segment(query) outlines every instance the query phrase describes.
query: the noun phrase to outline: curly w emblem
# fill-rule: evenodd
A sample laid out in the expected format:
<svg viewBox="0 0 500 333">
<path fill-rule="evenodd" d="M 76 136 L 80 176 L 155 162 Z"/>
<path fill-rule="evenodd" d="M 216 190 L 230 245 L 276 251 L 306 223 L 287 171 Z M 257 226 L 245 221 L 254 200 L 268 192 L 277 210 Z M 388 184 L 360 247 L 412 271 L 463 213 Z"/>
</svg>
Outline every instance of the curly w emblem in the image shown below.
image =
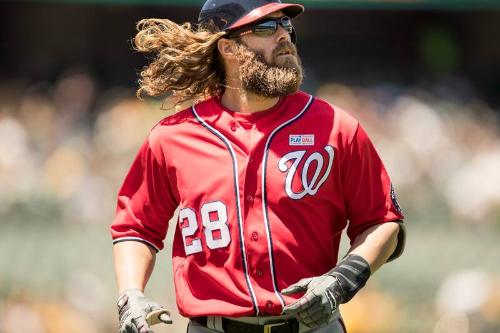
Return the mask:
<svg viewBox="0 0 500 333">
<path fill-rule="evenodd" d="M 301 176 L 302 190 L 299 192 L 294 192 L 292 188 L 292 183 L 299 166 L 304 157 L 306 151 L 304 150 L 290 152 L 281 158 L 278 163 L 279 170 L 287 173 L 285 180 L 285 191 L 290 198 L 297 200 L 303 198 L 306 194 L 315 195 L 320 187 L 326 180 L 331 170 L 334 157 L 334 148 L 328 145 L 323 148 L 328 154 L 328 164 L 324 174 L 320 177 L 320 173 L 323 167 L 324 161 L 323 155 L 318 152 L 314 152 L 306 159 L 302 168 Z M 308 176 L 312 161 L 316 161 L 316 168 L 310 180 Z M 288 161 L 292 161 L 290 166 L 286 165 Z"/>
</svg>

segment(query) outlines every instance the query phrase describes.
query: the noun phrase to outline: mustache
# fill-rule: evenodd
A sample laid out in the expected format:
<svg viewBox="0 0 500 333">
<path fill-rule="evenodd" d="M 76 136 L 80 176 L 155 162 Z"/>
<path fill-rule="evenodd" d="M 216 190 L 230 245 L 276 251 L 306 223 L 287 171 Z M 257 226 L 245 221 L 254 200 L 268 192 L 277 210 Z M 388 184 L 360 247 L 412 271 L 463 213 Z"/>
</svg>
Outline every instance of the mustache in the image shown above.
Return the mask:
<svg viewBox="0 0 500 333">
<path fill-rule="evenodd" d="M 294 44 L 288 41 L 283 41 L 285 42 L 282 42 L 277 46 L 273 52 L 273 56 L 277 56 L 279 54 L 283 52 L 287 52 L 295 56 L 297 56 L 297 50 Z"/>
</svg>

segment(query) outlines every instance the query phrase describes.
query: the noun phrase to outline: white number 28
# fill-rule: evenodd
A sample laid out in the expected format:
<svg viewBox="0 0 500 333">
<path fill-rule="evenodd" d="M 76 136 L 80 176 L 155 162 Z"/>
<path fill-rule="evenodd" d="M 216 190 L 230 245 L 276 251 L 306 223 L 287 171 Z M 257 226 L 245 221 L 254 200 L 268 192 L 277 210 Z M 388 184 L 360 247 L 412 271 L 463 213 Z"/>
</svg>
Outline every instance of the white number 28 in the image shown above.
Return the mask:
<svg viewBox="0 0 500 333">
<path fill-rule="evenodd" d="M 200 209 L 206 242 L 209 249 L 214 249 L 226 247 L 230 242 L 230 235 L 227 223 L 227 207 L 223 202 L 219 201 L 204 203 Z M 198 229 L 198 223 L 195 211 L 188 207 L 189 208 L 184 208 L 179 211 L 179 223 L 181 228 L 186 255 L 197 253 L 202 251 L 202 244 L 200 238 L 191 238 L 191 242 L 189 244 L 187 238 L 193 236 Z M 214 235 L 218 231 L 220 235 Z"/>
</svg>

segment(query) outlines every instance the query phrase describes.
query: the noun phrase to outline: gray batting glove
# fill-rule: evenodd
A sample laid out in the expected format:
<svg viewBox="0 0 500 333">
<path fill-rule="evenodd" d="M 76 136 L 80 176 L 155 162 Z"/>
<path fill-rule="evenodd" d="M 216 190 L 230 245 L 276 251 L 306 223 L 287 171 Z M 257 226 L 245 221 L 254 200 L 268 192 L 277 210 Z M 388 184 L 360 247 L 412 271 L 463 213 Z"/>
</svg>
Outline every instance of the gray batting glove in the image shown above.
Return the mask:
<svg viewBox="0 0 500 333">
<path fill-rule="evenodd" d="M 138 289 L 128 289 L 119 296 L 117 303 L 119 315 L 119 320 L 120 324 L 119 329 L 119 333 L 153 333 L 146 321 L 146 315 L 152 311 L 162 309 L 159 305 L 145 297 L 142 291 Z"/>
<path fill-rule="evenodd" d="M 338 315 L 337 310 L 337 304 L 339 303 L 335 297 L 334 291 L 338 283 L 335 277 L 327 275 L 323 275 L 318 277 L 301 279 L 300 281 L 282 290 L 282 294 L 289 295 L 301 292 L 307 292 L 300 299 L 293 303 L 284 307 L 283 314 L 295 314 L 300 322 L 311 328 L 319 327 L 325 325 L 331 321 L 333 317 Z"/>
<path fill-rule="evenodd" d="M 350 254 L 337 264 L 337 266 L 322 276 L 303 279 L 283 290 L 282 293 L 286 295 L 294 294 L 300 292 L 306 292 L 301 298 L 283 309 L 283 314 L 295 314 L 299 320 L 309 327 L 318 327 L 328 323 L 337 315 L 338 306 L 349 301 L 365 285 L 371 274 L 370 266 L 366 260 L 360 256 L 355 254 Z"/>
</svg>

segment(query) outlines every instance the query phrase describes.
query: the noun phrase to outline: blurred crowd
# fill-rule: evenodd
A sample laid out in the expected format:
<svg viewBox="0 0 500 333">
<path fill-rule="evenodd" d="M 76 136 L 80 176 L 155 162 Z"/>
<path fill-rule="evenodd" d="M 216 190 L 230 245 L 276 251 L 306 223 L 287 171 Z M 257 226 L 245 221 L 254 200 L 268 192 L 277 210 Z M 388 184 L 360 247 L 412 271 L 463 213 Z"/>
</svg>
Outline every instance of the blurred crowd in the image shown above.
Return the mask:
<svg viewBox="0 0 500 333">
<path fill-rule="evenodd" d="M 135 97 L 133 89 L 116 87 L 107 91 L 98 91 L 97 83 L 85 71 L 65 75 L 56 84 L 40 83 L 26 89 L 21 83 L 11 82 L 0 84 L 0 180 L 0 212 L 4 213 L 37 197 L 49 197 L 61 205 L 63 215 L 80 217 L 81 222 L 101 222 L 110 201 L 114 200 L 116 189 L 139 146 L 152 126 L 173 110 L 165 110 L 161 102 L 149 100 L 140 101 Z M 370 135 L 382 157 L 399 193 L 411 192 L 411 202 L 403 203 L 410 212 L 429 212 L 438 209 L 451 216 L 452 221 L 482 225 L 500 225 L 500 153 L 499 114 L 480 101 L 468 98 L 466 103 L 460 100 L 460 91 L 449 91 L 441 96 L 428 90 L 385 85 L 359 88 L 333 83 L 320 86 L 316 95 L 349 112 L 359 119 Z"/>
<path fill-rule="evenodd" d="M 1 86 L 0 127 L 0 212 L 5 212 L 41 197 L 50 198 L 60 205 L 61 213 L 68 217 L 64 220 L 73 223 L 76 217 L 80 222 L 98 223 L 109 217 L 102 214 L 114 200 L 116 188 L 131 160 L 131 156 L 146 136 L 148 130 L 154 122 L 164 116 L 157 104 L 142 103 L 134 98 L 134 92 L 126 88 L 114 88 L 109 91 L 99 92 L 95 81 L 86 73 L 79 72 L 62 77 L 55 85 L 40 83 L 22 91 L 18 90 L 15 82 Z"/>
<path fill-rule="evenodd" d="M 483 225 L 500 225 L 500 133 L 500 115 L 479 100 L 471 98 L 461 98 L 462 91 L 440 89 L 435 86 L 435 91 L 414 87 L 404 90 L 400 87 L 384 85 L 361 89 L 352 88 L 337 84 L 329 84 L 319 88 L 318 95 L 354 114 L 367 129 L 379 152 L 399 193 L 411 193 L 411 202 L 403 202 L 406 210 L 416 214 L 423 211 L 427 217 L 438 208 L 450 216 L 450 221 Z"/>
<path fill-rule="evenodd" d="M 22 82 L 0 82 L 0 218 L 3 227 L 35 203 L 42 203 L 41 207 L 51 207 L 60 225 L 108 225 L 112 218 L 117 190 L 138 148 L 153 125 L 171 111 L 164 108 L 161 101 L 150 100 L 138 101 L 132 88 L 124 87 L 103 90 L 88 72 L 76 70 L 63 75 L 55 84 L 44 82 L 28 86 Z M 423 225 L 439 223 L 445 227 L 467 225 L 488 230 L 498 230 L 500 226 L 500 129 L 499 115 L 487 105 L 474 97 L 465 82 L 459 81 L 449 85 L 433 86 L 426 89 L 385 84 L 368 87 L 356 87 L 335 83 L 324 84 L 314 93 L 357 117 L 372 138 L 391 176 L 406 214 Z M 491 333 L 500 331 L 500 278 L 480 270 L 453 273 L 442 282 L 438 293 L 429 304 L 433 333 Z M 2 288 L 1 282 L 9 272 L 2 271 L 0 278 L 0 333 L 110 332 L 116 330 L 116 318 L 82 310 L 67 300 L 51 299 L 47 301 L 30 295 L 28 291 L 16 292 Z M 405 332 L 403 319 L 408 317 L 400 300 L 373 285 L 362 292 L 356 302 L 346 305 L 344 314 L 349 324 L 350 333 L 376 333 Z M 36 215 L 24 227 L 37 222 Z"/>
</svg>

